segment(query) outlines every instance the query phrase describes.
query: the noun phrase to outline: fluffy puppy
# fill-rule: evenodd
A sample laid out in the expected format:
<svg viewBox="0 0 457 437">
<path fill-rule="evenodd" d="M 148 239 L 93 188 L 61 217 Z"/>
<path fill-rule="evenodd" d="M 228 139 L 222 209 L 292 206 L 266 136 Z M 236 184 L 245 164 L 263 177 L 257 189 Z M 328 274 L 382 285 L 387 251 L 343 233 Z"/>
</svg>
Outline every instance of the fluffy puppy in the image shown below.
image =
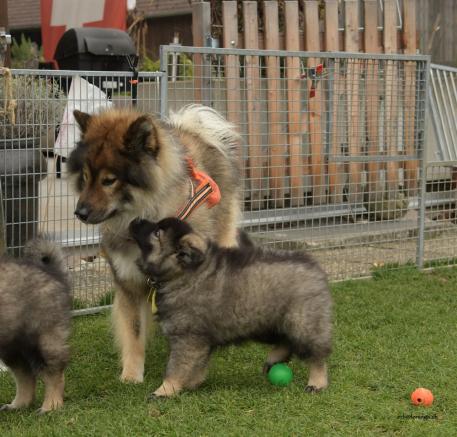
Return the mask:
<svg viewBox="0 0 457 437">
<path fill-rule="evenodd" d="M 34 401 L 36 381 L 38 376 L 42 377 L 45 385 L 44 400 L 39 412 L 44 413 L 62 406 L 64 387 L 64 370 L 68 364 L 69 352 L 67 341 L 70 330 L 71 305 L 70 286 L 65 270 L 61 250 L 52 242 L 45 238 L 37 238 L 29 241 L 24 249 L 24 258 L 20 260 L 6 257 L 0 258 L 0 344 L 0 358 L 12 372 L 16 382 L 16 396 L 12 402 L 2 406 L 0 410 L 11 410 L 27 407 Z"/>
<path fill-rule="evenodd" d="M 331 351 L 331 299 L 325 274 L 316 262 L 307 254 L 299 252 L 268 250 L 249 245 L 236 248 L 222 248 L 194 231 L 188 223 L 174 218 L 167 218 L 156 223 L 138 219 L 130 224 L 131 235 L 140 247 L 142 256 L 138 261 L 139 267 L 156 287 L 157 314 L 162 330 L 169 340 L 170 352 L 165 378 L 161 386 L 153 393 L 154 397 L 172 396 L 182 390 L 196 387 L 204 381 L 211 352 L 216 347 L 248 340 L 255 340 L 275 345 L 266 360 L 264 370 L 268 371 L 273 364 L 289 360 L 292 355 L 309 360 L 309 376 L 306 391 L 312 392 L 324 389 L 328 386 L 326 360 Z"/>
</svg>

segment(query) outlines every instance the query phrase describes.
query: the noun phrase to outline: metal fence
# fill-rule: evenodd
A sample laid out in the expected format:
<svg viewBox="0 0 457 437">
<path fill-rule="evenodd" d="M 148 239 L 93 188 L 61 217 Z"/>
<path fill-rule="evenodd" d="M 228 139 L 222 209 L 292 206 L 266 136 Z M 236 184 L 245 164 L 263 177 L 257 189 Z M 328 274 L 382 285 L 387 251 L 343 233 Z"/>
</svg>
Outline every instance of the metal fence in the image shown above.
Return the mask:
<svg viewBox="0 0 457 437">
<path fill-rule="evenodd" d="M 97 229 L 82 225 L 72 217 L 76 198 L 67 183 L 63 159 L 74 145 L 74 132 L 62 129 L 66 104 L 74 102 L 91 111 L 106 106 L 136 106 L 142 110 L 164 115 L 189 103 L 200 102 L 214 107 L 238 126 L 243 137 L 242 160 L 244 167 L 244 213 L 241 225 L 260 243 L 285 248 L 312 250 L 332 280 L 369 276 L 375 268 L 388 266 L 393 268 L 410 262 L 422 267 L 434 261 L 449 264 L 454 257 L 451 237 L 455 233 L 453 219 L 454 171 L 450 162 L 425 166 L 425 118 L 430 65 L 428 57 L 414 56 L 196 48 L 164 45 L 161 55 L 161 73 L 140 73 L 136 92 L 131 86 L 132 73 L 13 71 L 14 98 L 17 103 L 15 128 L 10 127 L 7 116 L 0 120 L 0 139 L 31 140 L 17 152 L 32 151 L 38 154 L 30 161 L 35 166 L 19 170 L 11 163 L 0 161 L 0 170 L 5 209 L 7 244 L 10 252 L 17 255 L 23 242 L 37 231 L 44 230 L 56 236 L 66 249 L 75 287 L 75 308 L 100 306 L 110 302 L 112 284 L 108 267 L 99 250 Z M 95 87 L 92 95 L 87 94 L 87 85 L 71 90 L 76 75 Z M 5 82 L 0 77 L 0 105 L 6 101 Z M 9 189 L 14 176 L 19 177 L 20 185 Z M 20 118 L 21 103 L 28 118 Z M 0 153 L 10 147 L 5 140 Z"/>
<path fill-rule="evenodd" d="M 185 103 L 198 101 L 214 107 L 241 128 L 245 144 L 242 157 L 245 169 L 243 225 L 261 242 L 279 247 L 311 249 L 333 279 L 367 276 L 378 266 L 420 262 L 421 251 L 418 238 L 420 202 L 419 192 L 423 168 L 426 91 L 429 65 L 427 56 L 415 56 L 296 52 L 259 50 L 211 49 L 165 46 L 162 51 L 162 64 L 168 63 L 168 73 L 172 68 L 171 61 L 178 55 L 178 73 L 168 87 L 168 106 L 171 111 Z"/>
<path fill-rule="evenodd" d="M 0 76 L 0 106 L 3 110 L 0 114 L 0 182 L 3 212 L 0 218 L 0 225 L 8 251 L 12 256 L 20 256 L 24 242 L 39 232 L 45 232 L 50 235 L 64 247 L 68 267 L 74 287 L 74 308 L 94 307 L 111 302 L 112 279 L 107 262 L 100 255 L 98 227 L 82 225 L 73 215 L 77 198 L 68 180 L 65 165 L 66 159 L 78 138 L 78 130 L 72 119 L 72 109 L 94 112 L 110 107 L 125 107 L 136 106 L 139 110 L 160 114 L 160 99 L 161 73 L 140 73 L 136 79 L 131 72 L 49 71 L 39 70 L 12 70 L 11 76 Z"/>
<path fill-rule="evenodd" d="M 450 67 L 433 64 L 431 69 L 430 80 L 429 94 L 432 119 L 437 141 L 437 158 L 446 161 L 457 160 L 457 68 Z"/>
</svg>

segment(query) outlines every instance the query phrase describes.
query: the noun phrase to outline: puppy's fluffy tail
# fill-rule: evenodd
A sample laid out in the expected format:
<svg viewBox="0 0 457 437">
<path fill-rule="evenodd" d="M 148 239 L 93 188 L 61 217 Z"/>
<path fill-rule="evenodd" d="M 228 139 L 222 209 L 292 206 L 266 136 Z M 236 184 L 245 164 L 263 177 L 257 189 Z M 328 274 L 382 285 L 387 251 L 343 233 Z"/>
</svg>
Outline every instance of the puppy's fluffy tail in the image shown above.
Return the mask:
<svg viewBox="0 0 457 437">
<path fill-rule="evenodd" d="M 66 271 L 64 261 L 63 253 L 60 247 L 46 235 L 41 235 L 27 242 L 24 247 L 24 257 L 46 269 L 51 269 L 59 272 L 65 274 Z"/>
<path fill-rule="evenodd" d="M 209 107 L 197 104 L 190 104 L 180 109 L 179 111 L 171 113 L 168 120 L 170 125 L 176 128 L 184 130 L 199 136 L 203 139 L 204 142 L 216 148 L 226 157 L 233 157 L 240 146 L 241 141 L 241 137 L 237 131 L 236 126 L 228 121 L 214 109 Z"/>
</svg>

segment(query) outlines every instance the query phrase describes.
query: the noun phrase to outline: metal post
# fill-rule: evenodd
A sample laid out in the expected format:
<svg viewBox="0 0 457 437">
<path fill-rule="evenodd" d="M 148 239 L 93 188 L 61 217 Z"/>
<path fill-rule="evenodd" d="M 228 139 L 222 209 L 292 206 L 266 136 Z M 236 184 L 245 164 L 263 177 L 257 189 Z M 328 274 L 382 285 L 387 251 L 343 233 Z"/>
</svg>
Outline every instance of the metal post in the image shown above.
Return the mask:
<svg viewBox="0 0 457 437">
<path fill-rule="evenodd" d="M 327 94 L 328 108 L 325 115 L 325 155 L 327 166 L 332 156 L 332 141 L 331 128 L 333 121 L 333 112 L 332 108 L 334 96 L 334 88 L 335 66 L 335 59 L 328 59 L 327 69 L 328 75 Z M 326 177 L 325 186 L 329 186 L 330 180 L 330 172 L 329 170 L 325 176 Z"/>
<path fill-rule="evenodd" d="M 160 112 L 161 118 L 166 118 L 168 115 L 168 51 L 164 50 L 164 46 L 160 46 L 160 71 L 162 72 L 162 76 L 160 78 Z"/>
<path fill-rule="evenodd" d="M 333 112 L 331 108 L 331 102 L 333 102 L 334 94 L 334 88 L 335 66 L 335 59 L 328 59 L 327 69 L 329 80 L 328 78 L 327 99 L 329 103 L 328 112 L 326 117 L 325 140 L 325 153 L 328 158 L 331 154 L 331 145 L 330 147 L 331 139 L 331 128 L 333 120 L 332 121 Z"/>
<path fill-rule="evenodd" d="M 418 236 L 416 260 L 417 269 L 422 269 L 424 265 L 424 254 L 425 232 L 425 220 L 426 198 L 426 189 L 427 169 L 425 143 L 426 135 L 426 126 L 425 122 L 430 104 L 430 93 L 428 92 L 430 84 L 430 57 L 426 62 L 425 72 L 421 74 L 425 75 L 425 87 L 423 91 L 425 99 L 425 105 L 424 104 L 423 99 L 419 99 L 419 110 L 418 114 L 423 114 L 424 120 L 422 138 L 423 143 L 421 147 L 418 148 L 418 156 L 420 163 L 419 177 L 420 185 L 418 201 L 419 205 L 418 224 Z M 416 131 L 418 133 L 417 128 Z"/>
<path fill-rule="evenodd" d="M 3 203 L 2 184 L 0 179 L 0 256 L 4 254 L 6 251 L 6 219 L 4 210 Z"/>
</svg>

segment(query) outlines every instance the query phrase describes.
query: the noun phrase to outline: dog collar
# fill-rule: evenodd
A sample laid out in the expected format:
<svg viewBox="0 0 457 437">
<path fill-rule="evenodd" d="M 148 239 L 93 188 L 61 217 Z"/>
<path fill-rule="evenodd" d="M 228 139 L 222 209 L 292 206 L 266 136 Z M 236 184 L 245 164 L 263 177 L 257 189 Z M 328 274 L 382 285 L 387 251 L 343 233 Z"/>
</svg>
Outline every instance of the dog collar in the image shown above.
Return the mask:
<svg viewBox="0 0 457 437">
<path fill-rule="evenodd" d="M 190 179 L 191 190 L 190 191 L 190 196 L 186 204 L 177 215 L 179 219 L 184 220 L 196 209 L 205 203 L 206 203 L 207 208 L 211 208 L 219 203 L 221 199 L 221 195 L 220 190 L 217 184 L 207 173 L 197 170 L 191 158 L 187 158 L 187 163 Z"/>
</svg>

